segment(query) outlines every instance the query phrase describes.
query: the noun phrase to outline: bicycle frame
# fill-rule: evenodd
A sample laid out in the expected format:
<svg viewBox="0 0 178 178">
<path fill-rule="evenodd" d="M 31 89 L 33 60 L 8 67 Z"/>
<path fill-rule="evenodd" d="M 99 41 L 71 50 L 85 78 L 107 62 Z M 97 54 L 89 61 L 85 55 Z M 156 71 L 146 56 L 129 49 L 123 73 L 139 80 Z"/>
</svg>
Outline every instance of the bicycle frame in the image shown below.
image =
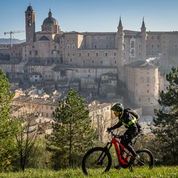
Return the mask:
<svg viewBox="0 0 178 178">
<path fill-rule="evenodd" d="M 120 139 L 115 137 L 117 136 L 113 133 L 111 133 L 113 137 L 112 138 L 111 142 L 108 142 L 106 146 L 107 149 L 109 150 L 112 146 L 113 144 L 117 155 L 119 165 L 123 167 L 123 168 L 127 168 L 129 165 L 129 160 L 132 155 L 120 141 Z M 126 153 L 126 158 L 125 156 L 124 158 L 122 153 Z"/>
<path fill-rule="evenodd" d="M 118 139 L 114 137 L 113 137 L 111 141 L 112 144 L 114 145 L 116 152 L 119 164 L 120 165 L 123 167 L 126 167 L 124 168 L 128 167 L 129 159 L 129 157 L 133 156 L 130 154 L 129 153 L 126 149 L 124 145 L 120 143 L 120 139 Z M 123 152 L 127 154 L 127 156 L 125 158 L 123 157 L 121 152 Z"/>
</svg>

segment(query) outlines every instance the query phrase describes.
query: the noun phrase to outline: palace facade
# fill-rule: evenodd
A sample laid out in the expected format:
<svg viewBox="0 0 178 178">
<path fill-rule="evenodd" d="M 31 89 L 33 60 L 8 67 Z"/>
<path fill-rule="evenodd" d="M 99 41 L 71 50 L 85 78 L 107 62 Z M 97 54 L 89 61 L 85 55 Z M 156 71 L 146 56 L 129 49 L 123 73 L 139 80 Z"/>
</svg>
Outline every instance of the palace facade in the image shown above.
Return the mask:
<svg viewBox="0 0 178 178">
<path fill-rule="evenodd" d="M 40 83 L 47 86 L 47 83 L 51 87 L 63 89 L 69 87 L 74 87 L 79 90 L 87 92 L 93 95 L 98 95 L 110 98 L 117 96 L 118 92 L 118 81 L 122 81 L 126 84 L 128 92 L 130 92 L 129 96 L 133 97 L 135 105 L 141 106 L 146 102 L 142 103 L 139 98 L 143 98 L 138 91 L 133 91 L 137 83 L 144 79 L 139 79 L 142 74 L 138 72 L 140 65 L 146 66 L 149 62 L 145 59 L 154 58 L 155 64 L 159 67 L 144 67 L 146 76 L 149 72 L 155 80 L 147 80 L 147 86 L 150 86 L 154 88 L 154 92 L 150 92 L 146 93 L 148 101 L 152 102 L 149 96 L 150 95 L 157 99 L 161 85 L 159 81 L 160 73 L 157 68 L 163 73 L 167 72 L 171 66 L 177 66 L 178 62 L 178 32 L 151 32 L 146 30 L 144 19 L 142 21 L 140 31 L 125 30 L 123 27 L 121 17 L 115 32 L 64 32 L 57 21 L 53 16 L 50 9 L 48 15 L 44 20 L 41 26 L 41 31 L 35 32 L 36 25 L 35 12 L 30 4 L 25 11 L 25 22 L 26 42 L 12 46 L 8 45 L 4 46 L 0 44 L 0 66 L 8 75 L 12 81 L 18 81 L 22 83 L 28 81 L 35 85 L 35 84 L 40 85 Z M 137 71 L 137 75 L 132 73 L 131 79 L 136 76 L 138 81 L 137 82 L 130 82 L 130 76 L 127 77 L 128 71 Z M 134 69 L 138 67 L 138 71 Z"/>
</svg>

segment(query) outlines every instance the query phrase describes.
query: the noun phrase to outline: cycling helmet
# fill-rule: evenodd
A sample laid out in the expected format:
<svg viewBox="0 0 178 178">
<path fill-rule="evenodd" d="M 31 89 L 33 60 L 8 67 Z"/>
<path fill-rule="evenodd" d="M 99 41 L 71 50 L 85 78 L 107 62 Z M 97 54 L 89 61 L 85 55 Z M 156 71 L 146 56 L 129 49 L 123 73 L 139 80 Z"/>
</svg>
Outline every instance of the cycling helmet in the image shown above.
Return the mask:
<svg viewBox="0 0 178 178">
<path fill-rule="evenodd" d="M 111 108 L 112 111 L 116 112 L 123 113 L 124 109 L 124 107 L 122 103 L 115 103 Z"/>
</svg>

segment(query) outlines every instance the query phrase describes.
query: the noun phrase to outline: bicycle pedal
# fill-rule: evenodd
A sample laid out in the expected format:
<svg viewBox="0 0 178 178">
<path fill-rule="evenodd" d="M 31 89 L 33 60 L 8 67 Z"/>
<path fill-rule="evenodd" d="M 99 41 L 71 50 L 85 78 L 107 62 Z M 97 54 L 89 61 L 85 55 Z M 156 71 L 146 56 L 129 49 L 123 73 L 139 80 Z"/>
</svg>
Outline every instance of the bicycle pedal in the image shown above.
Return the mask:
<svg viewBox="0 0 178 178">
<path fill-rule="evenodd" d="M 114 166 L 115 169 L 119 169 L 123 168 L 119 165 Z"/>
</svg>

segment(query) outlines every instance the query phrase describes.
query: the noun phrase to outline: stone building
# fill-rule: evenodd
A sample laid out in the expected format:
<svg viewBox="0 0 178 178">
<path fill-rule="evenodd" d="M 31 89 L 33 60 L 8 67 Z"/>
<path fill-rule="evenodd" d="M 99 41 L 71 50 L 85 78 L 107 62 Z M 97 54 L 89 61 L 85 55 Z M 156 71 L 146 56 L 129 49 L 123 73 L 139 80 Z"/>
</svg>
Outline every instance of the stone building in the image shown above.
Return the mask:
<svg viewBox="0 0 178 178">
<path fill-rule="evenodd" d="M 38 89 L 31 87 L 33 88 L 27 91 L 23 91 L 20 89 L 15 91 L 15 95 L 13 99 L 12 106 L 12 115 L 16 117 L 26 116 L 29 114 L 33 113 L 36 117 L 36 123 L 42 124 L 42 122 L 44 126 L 48 126 L 47 129 L 51 128 L 51 125 L 53 121 L 54 123 L 53 117 L 53 113 L 58 105 L 58 101 L 62 98 L 60 98 L 62 94 L 56 91 L 51 94 L 52 95 L 48 95 L 42 90 L 36 90 Z M 114 118 L 111 113 L 111 103 L 100 103 L 97 101 L 93 101 L 92 103 L 88 104 L 89 114 L 90 119 L 91 117 L 92 127 L 96 130 L 98 138 L 101 142 L 106 142 L 108 134 L 107 135 L 106 129 L 112 125 L 118 120 Z"/>
<path fill-rule="evenodd" d="M 124 30 L 122 24 L 121 17 L 116 32 L 63 32 L 58 22 L 52 15 L 51 9 L 49 11 L 48 16 L 43 22 L 41 27 L 41 31 L 36 32 L 35 29 L 36 28 L 35 24 L 36 20 L 35 17 L 35 13 L 31 5 L 26 8 L 25 16 L 26 42 L 22 44 L 14 45 L 12 50 L 11 48 L 11 56 L 18 57 L 26 61 L 32 59 L 37 61 L 41 59 L 63 64 L 77 65 L 82 67 L 86 66 L 95 67 L 97 66 L 102 67 L 116 67 L 121 70 L 122 66 L 125 64 L 139 60 L 144 60 L 150 57 L 161 55 L 161 62 L 162 66 L 166 65 L 166 67 L 173 63 L 177 63 L 176 59 L 178 54 L 177 52 L 178 46 L 178 32 L 147 32 L 145 24 L 144 19 L 143 19 L 140 31 Z"/>
<path fill-rule="evenodd" d="M 103 103 L 101 104 L 96 101 L 94 101 L 90 104 L 89 105 L 89 115 L 91 119 L 93 128 L 96 129 L 97 134 L 98 136 L 98 140 L 102 142 L 106 142 L 108 137 L 107 138 L 108 134 L 106 131 L 109 126 L 110 128 L 114 121 L 114 118 L 112 117 L 111 110 L 111 103 Z"/>
<path fill-rule="evenodd" d="M 158 102 L 157 102 L 159 95 L 159 90 L 160 92 L 162 86 L 160 84 L 158 67 L 146 61 L 137 61 L 124 66 L 125 67 L 125 80 L 126 86 L 128 90 L 128 96 L 131 102 L 132 102 L 137 106 L 142 107 L 142 111 L 144 115 L 153 115 L 154 113 L 154 109 L 158 106 Z"/>
<path fill-rule="evenodd" d="M 35 17 L 36 15 L 31 5 L 27 7 L 25 14 L 25 20 L 26 42 L 11 47 L 7 46 L 0 46 L 0 68 L 10 76 L 16 76 L 15 81 L 19 76 L 21 81 L 23 81 L 20 77 L 24 76 L 24 82 L 28 81 L 37 85 L 42 84 L 47 81 L 54 82 L 53 86 L 60 86 L 61 89 L 64 82 L 66 87 L 72 85 L 82 91 L 90 93 L 101 94 L 108 93 L 108 97 L 117 95 L 117 83 L 115 79 L 125 81 L 125 79 L 133 76 L 127 76 L 128 72 L 124 77 L 124 67 L 122 66 L 138 61 L 146 61 L 147 58 L 153 57 L 157 57 L 158 61 L 157 62 L 162 73 L 164 73 L 168 71 L 172 65 L 178 65 L 178 32 L 151 32 L 146 30 L 145 22 L 143 18 L 140 31 L 126 30 L 123 28 L 121 17 L 115 32 L 64 32 L 50 10 L 47 16 L 42 23 L 41 27 L 41 31 L 36 32 L 36 21 Z M 153 85 L 153 90 L 157 91 L 158 89 L 156 85 Z M 134 97 L 135 101 L 134 102 L 138 104 L 138 97 Z M 149 71 L 152 72 L 152 68 L 148 68 Z M 157 76 L 157 72 L 153 72 Z M 132 91 L 128 87 L 128 91 Z M 110 79 L 112 82 L 108 83 Z M 108 91 L 113 91 L 109 93 Z"/>
</svg>

